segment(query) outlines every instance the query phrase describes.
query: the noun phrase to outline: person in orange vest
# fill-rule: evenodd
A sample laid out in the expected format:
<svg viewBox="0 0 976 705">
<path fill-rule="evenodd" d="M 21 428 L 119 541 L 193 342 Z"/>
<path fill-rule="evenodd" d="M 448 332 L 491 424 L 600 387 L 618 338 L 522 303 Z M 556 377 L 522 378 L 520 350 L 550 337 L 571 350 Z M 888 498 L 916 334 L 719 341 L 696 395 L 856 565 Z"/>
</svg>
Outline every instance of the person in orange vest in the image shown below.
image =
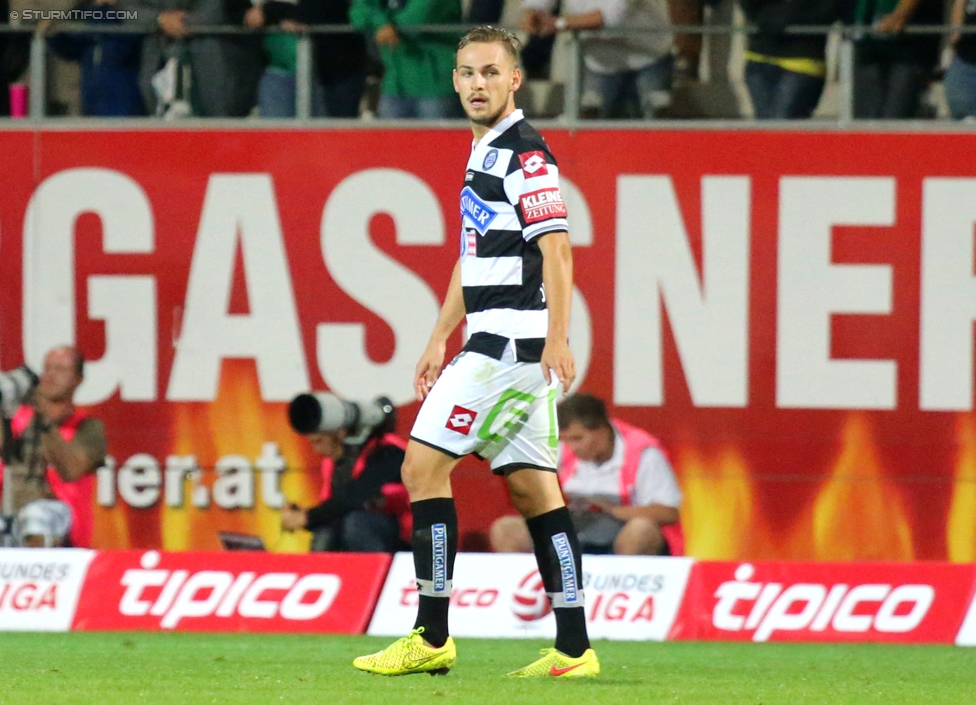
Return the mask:
<svg viewBox="0 0 976 705">
<path fill-rule="evenodd" d="M 400 474 L 406 443 L 394 433 L 395 417 L 390 417 L 389 422 L 376 428 L 364 441 L 350 443 L 350 429 L 340 427 L 334 431 L 302 434 L 321 457 L 322 488 L 317 505 L 303 509 L 291 503 L 281 508 L 282 528 L 287 531 L 306 530 L 313 532 L 312 551 L 393 552 L 407 546 L 412 529 L 409 499 Z"/>
<path fill-rule="evenodd" d="M 36 389 L 24 399 L 11 418 L 4 420 L 0 438 L 3 513 L 11 521 L 13 544 L 27 547 L 47 547 L 58 546 L 91 547 L 94 524 L 94 506 L 95 470 L 103 464 L 106 453 L 106 441 L 102 422 L 75 407 L 74 394 L 84 377 L 84 358 L 78 347 L 58 346 L 47 353 Z"/>
<path fill-rule="evenodd" d="M 646 432 L 619 419 L 609 419 L 604 402 L 595 396 L 579 393 L 566 398 L 557 407 L 560 440 L 558 469 L 560 481 L 576 528 L 583 553 L 631 555 L 682 555 L 685 547 L 678 517 L 682 494 L 668 459 L 658 440 Z M 532 552 L 532 542 L 523 518 L 516 516 L 502 516 L 493 523 L 489 537 L 493 550 L 500 552 Z"/>
</svg>

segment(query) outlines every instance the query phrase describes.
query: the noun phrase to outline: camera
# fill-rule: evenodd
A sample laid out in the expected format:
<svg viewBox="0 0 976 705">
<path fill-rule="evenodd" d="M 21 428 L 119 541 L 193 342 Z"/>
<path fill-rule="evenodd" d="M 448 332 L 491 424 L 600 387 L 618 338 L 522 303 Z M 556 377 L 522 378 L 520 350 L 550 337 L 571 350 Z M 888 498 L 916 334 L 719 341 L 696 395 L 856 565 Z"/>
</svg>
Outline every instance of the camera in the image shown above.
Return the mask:
<svg viewBox="0 0 976 705">
<path fill-rule="evenodd" d="M 289 407 L 289 421 L 293 429 L 300 434 L 306 434 L 318 432 L 331 433 L 345 428 L 347 435 L 344 442 L 348 444 L 361 444 L 373 434 L 392 432 L 396 424 L 396 409 L 392 401 L 384 396 L 379 396 L 370 401 L 351 401 L 343 400 L 330 393 L 324 392 L 300 394 L 291 401 Z"/>
<path fill-rule="evenodd" d="M 22 403 L 24 399 L 34 388 L 38 384 L 39 378 L 28 366 L 24 365 L 8 372 L 0 372 L 0 413 L 7 418 L 11 418 L 16 412 L 17 407 Z"/>
</svg>

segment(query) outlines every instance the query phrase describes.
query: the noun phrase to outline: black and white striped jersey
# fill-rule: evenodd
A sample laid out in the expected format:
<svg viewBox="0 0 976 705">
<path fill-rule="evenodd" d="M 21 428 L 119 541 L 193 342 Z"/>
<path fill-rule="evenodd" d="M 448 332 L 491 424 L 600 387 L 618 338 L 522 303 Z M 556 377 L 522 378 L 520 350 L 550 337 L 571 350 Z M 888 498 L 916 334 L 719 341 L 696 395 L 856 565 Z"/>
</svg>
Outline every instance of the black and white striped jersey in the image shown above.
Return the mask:
<svg viewBox="0 0 976 705">
<path fill-rule="evenodd" d="M 461 281 L 469 336 L 488 334 L 514 340 L 532 339 L 539 351 L 548 330 L 548 316 L 542 277 L 542 255 L 536 238 L 550 232 L 568 230 L 566 209 L 559 189 L 557 165 L 542 136 L 524 120 L 521 110 L 516 110 L 474 145 L 468 163 L 460 203 L 462 218 L 461 249 Z M 526 361 L 535 354 L 520 354 L 516 351 L 516 357 Z"/>
</svg>

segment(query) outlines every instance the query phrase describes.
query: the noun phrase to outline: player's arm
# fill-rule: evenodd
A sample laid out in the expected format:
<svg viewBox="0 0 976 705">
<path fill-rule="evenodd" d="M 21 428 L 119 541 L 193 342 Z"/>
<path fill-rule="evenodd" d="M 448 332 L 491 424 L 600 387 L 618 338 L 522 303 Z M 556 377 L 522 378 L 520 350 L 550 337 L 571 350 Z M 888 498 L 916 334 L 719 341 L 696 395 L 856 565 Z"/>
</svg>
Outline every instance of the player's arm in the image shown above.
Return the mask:
<svg viewBox="0 0 976 705">
<path fill-rule="evenodd" d="M 567 392 L 575 377 L 576 372 L 574 359 L 568 343 L 569 324 L 573 283 L 573 268 L 572 251 L 567 231 L 555 231 L 539 236 L 538 243 L 543 256 L 542 273 L 549 319 L 547 336 L 540 363 L 547 383 L 551 381 L 550 372 L 555 373 Z"/>
<path fill-rule="evenodd" d="M 637 474 L 633 504 L 629 506 L 615 506 L 604 510 L 623 521 L 641 517 L 653 520 L 659 527 L 679 522 L 679 507 L 683 499 L 671 466 L 665 456 L 657 449 L 647 449 L 642 454 Z"/>
<path fill-rule="evenodd" d="M 433 386 L 443 366 L 447 342 L 450 336 L 464 317 L 466 313 L 461 284 L 460 259 L 455 265 L 444 302 L 427 346 L 416 367 L 414 385 L 418 401 L 423 401 Z"/>
<path fill-rule="evenodd" d="M 352 0 L 349 11 L 349 18 L 350 24 L 371 38 L 381 27 L 389 23 L 389 19 L 378 0 Z"/>
<path fill-rule="evenodd" d="M 105 451 L 105 441 L 100 422 L 95 419 L 87 419 L 82 424 L 71 442 L 66 441 L 55 424 L 43 423 L 40 428 L 41 447 L 46 461 L 55 468 L 61 479 L 67 482 L 75 481 L 92 472 L 104 461 Z"/>
</svg>

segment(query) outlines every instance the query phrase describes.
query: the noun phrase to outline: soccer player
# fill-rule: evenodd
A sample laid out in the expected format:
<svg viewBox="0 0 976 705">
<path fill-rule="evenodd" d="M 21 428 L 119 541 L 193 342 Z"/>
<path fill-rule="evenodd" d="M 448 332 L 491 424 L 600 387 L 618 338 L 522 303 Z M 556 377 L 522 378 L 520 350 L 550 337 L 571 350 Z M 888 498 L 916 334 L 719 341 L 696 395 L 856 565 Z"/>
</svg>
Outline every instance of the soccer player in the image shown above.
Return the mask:
<svg viewBox="0 0 976 705">
<path fill-rule="evenodd" d="M 457 519 L 449 477 L 460 458 L 471 453 L 489 461 L 491 470 L 506 479 L 513 504 L 526 519 L 543 582 L 554 609 L 557 628 L 556 645 L 531 664 L 508 675 L 520 677 L 585 677 L 599 674 L 599 662 L 587 639 L 581 584 L 581 556 L 577 538 L 555 474 L 558 436 L 555 405 L 559 384 L 567 391 L 575 376 L 575 364 L 568 342 L 572 278 L 572 255 L 567 231 L 566 210 L 559 190 L 557 165 L 545 142 L 515 108 L 514 95 L 523 80 L 518 63 L 519 42 L 510 32 L 486 26 L 471 30 L 460 41 L 455 59 L 454 84 L 475 135 L 459 201 L 462 213 L 461 253 L 430 341 L 417 366 L 414 383 L 418 399 L 423 402 L 411 434 L 402 471 L 403 481 L 409 492 L 414 523 L 412 542 L 420 605 L 413 632 L 382 651 L 353 660 L 356 668 L 389 676 L 417 673 L 446 674 L 456 662 L 456 647 L 448 632 L 448 612 L 457 542 Z M 463 350 L 442 373 L 448 337 L 466 315 L 469 338 Z"/>
</svg>

